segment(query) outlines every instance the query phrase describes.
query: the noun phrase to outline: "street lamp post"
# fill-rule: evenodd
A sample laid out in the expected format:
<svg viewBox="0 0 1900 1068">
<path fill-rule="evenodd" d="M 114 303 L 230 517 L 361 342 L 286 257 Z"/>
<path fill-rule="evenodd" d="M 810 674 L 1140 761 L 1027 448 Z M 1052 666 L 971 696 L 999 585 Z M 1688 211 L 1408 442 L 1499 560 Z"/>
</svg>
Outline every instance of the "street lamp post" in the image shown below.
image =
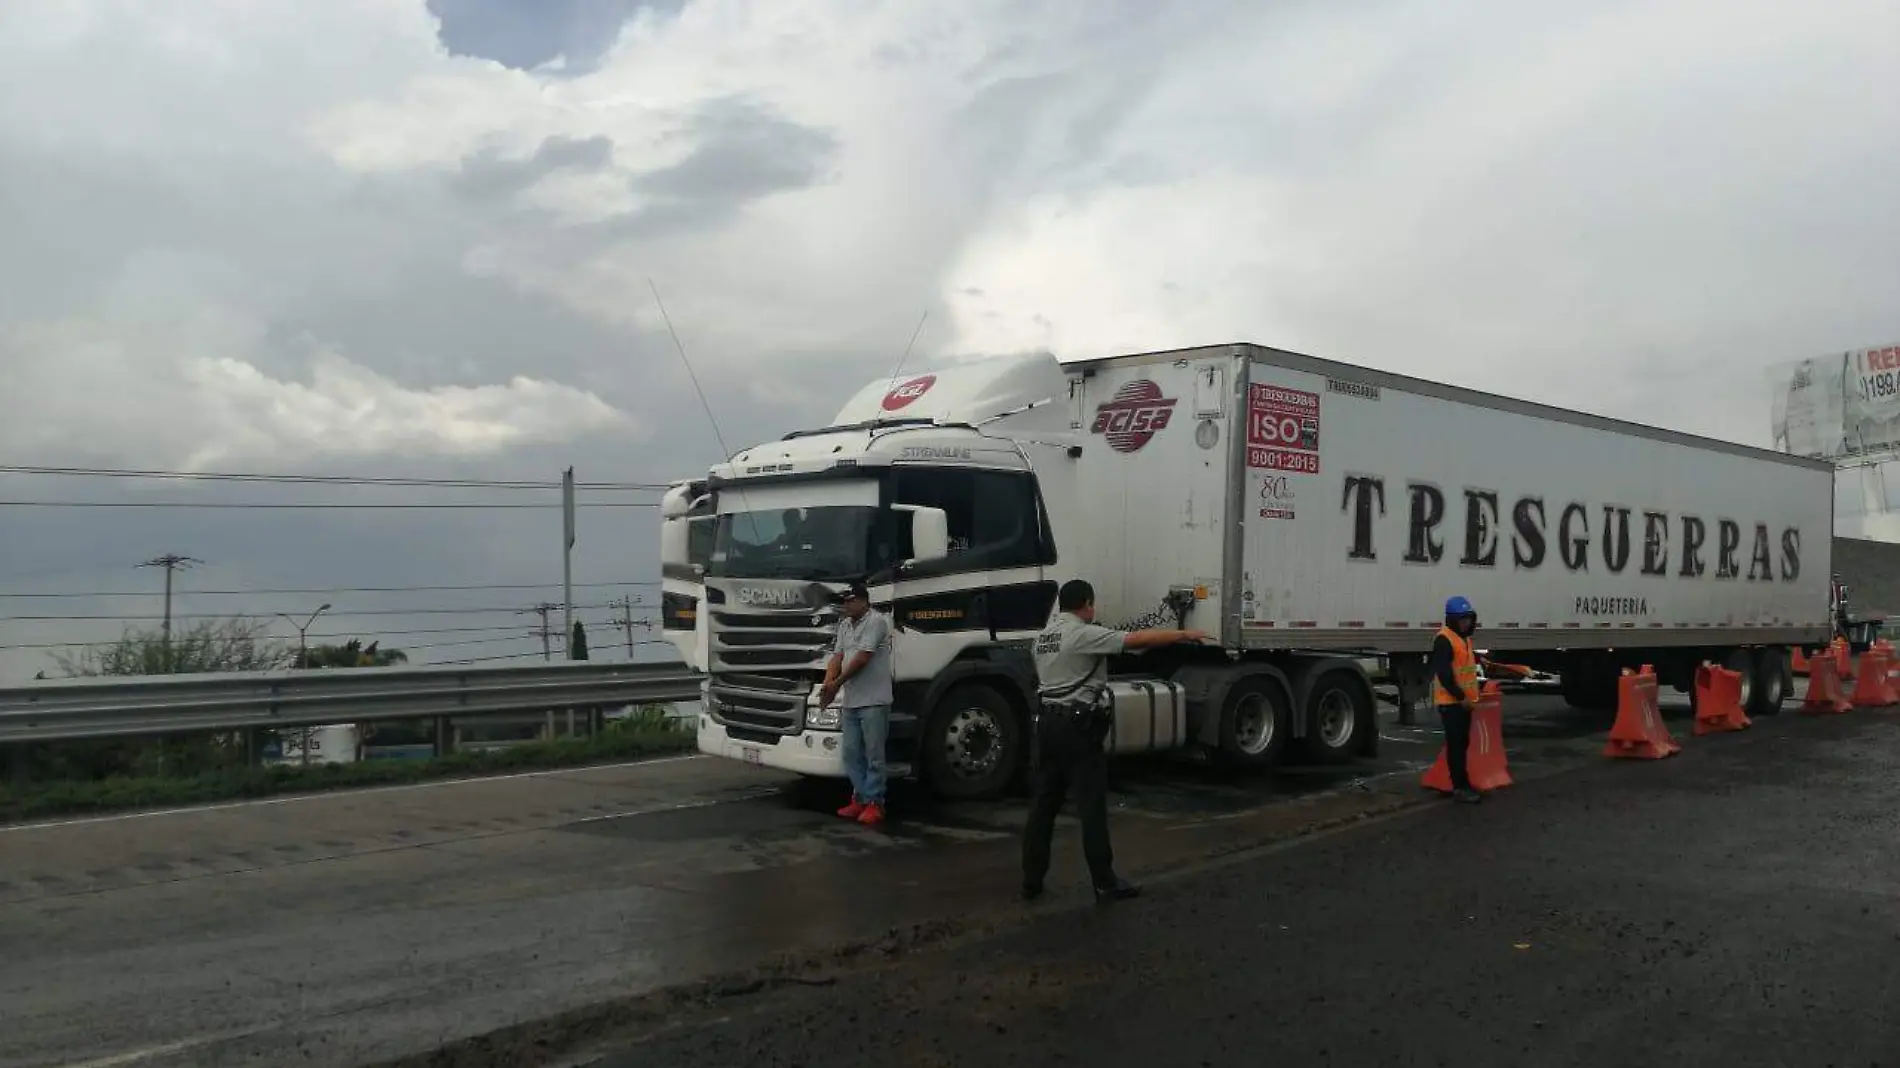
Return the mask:
<svg viewBox="0 0 1900 1068">
<path fill-rule="evenodd" d="M 283 613 L 277 613 L 278 617 L 283 618 L 297 630 L 299 640 L 297 664 L 299 668 L 308 669 L 307 633 L 317 618 L 333 606 L 326 602 L 315 610 L 303 623 L 299 624 L 295 618 Z M 305 726 L 302 730 L 301 764 L 307 766 L 309 762 L 309 751 L 312 728 Z"/>
</svg>

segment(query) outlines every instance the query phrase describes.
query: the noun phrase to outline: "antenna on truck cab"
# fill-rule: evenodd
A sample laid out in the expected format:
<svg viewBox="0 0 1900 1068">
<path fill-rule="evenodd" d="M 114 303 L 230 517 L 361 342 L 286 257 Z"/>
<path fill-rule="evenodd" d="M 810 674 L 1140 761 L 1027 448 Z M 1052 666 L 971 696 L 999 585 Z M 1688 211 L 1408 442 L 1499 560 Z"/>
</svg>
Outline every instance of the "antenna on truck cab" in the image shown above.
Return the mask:
<svg viewBox="0 0 1900 1068">
<path fill-rule="evenodd" d="M 886 393 L 896 388 L 896 379 L 911 352 L 928 316 L 928 307 L 920 317 L 915 328 L 890 375 Z"/>
<path fill-rule="evenodd" d="M 649 276 L 648 282 L 665 325 L 704 409 L 724 459 L 730 462 L 732 455 L 724 440 L 705 394 L 699 382 L 682 343 L 670 319 L 656 285 Z"/>
<path fill-rule="evenodd" d="M 725 462 L 730 462 L 733 454 L 726 444 L 708 400 L 701 386 L 681 340 L 666 310 L 658 289 L 653 279 L 648 277 L 649 286 L 677 352 L 686 369 L 694 389 L 700 400 Z M 752 514 L 748 504 L 747 511 L 756 536 L 757 532 L 758 517 Z M 743 504 L 745 498 L 743 488 L 739 496 Z"/>
</svg>

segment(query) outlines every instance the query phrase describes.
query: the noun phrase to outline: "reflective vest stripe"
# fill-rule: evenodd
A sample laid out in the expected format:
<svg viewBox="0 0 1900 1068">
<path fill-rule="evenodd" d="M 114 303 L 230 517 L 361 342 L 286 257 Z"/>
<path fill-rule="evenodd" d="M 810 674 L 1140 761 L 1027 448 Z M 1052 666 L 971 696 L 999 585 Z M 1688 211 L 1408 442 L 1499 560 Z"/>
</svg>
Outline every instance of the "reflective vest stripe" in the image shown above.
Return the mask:
<svg viewBox="0 0 1900 1068">
<path fill-rule="evenodd" d="M 1478 675 L 1478 665 L 1468 640 L 1448 627 L 1440 629 L 1439 635 L 1446 638 L 1451 645 L 1453 675 L 1466 696 L 1461 697 L 1446 690 L 1435 672 L 1432 678 L 1432 691 L 1434 704 L 1458 704 L 1468 702 L 1475 703 L 1479 698 Z"/>
</svg>

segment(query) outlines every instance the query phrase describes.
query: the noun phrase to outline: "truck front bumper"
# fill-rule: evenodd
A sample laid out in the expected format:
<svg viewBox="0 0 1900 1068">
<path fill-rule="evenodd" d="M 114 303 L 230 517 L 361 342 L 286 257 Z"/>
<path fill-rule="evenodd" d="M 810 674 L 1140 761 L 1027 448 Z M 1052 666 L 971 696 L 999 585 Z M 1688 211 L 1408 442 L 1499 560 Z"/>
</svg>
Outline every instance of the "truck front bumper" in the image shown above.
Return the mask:
<svg viewBox="0 0 1900 1068">
<path fill-rule="evenodd" d="M 705 754 L 814 777 L 845 778 L 840 732 L 807 729 L 799 734 L 776 736 L 776 743 L 731 737 L 725 727 L 703 713 L 699 718 L 697 744 L 699 751 Z"/>
</svg>

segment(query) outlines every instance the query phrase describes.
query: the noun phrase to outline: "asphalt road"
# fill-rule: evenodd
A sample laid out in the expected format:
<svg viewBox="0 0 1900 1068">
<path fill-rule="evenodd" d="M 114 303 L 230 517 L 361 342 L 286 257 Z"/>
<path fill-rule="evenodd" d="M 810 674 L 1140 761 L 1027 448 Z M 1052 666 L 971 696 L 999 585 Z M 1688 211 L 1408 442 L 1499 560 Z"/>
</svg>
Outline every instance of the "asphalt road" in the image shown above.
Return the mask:
<svg viewBox="0 0 1900 1068">
<path fill-rule="evenodd" d="M 747 993 L 830 973 L 839 963 L 891 959 L 1016 922 L 1016 840 L 1022 803 L 935 806 L 895 793 L 896 823 L 877 831 L 831 818 L 835 797 L 729 761 L 675 759 L 641 764 L 0 828 L 0 1067 L 149 1068 L 292 1062 L 341 1068 L 448 1048 L 455 1064 L 517 1064 L 707 1000 L 744 1005 Z M 1386 723 L 1381 757 L 1346 768 L 1291 768 L 1263 780 L 1158 759 L 1119 763 L 1114 796 L 1117 857 L 1131 875 L 1155 874 L 1417 801 L 1416 774 L 1438 748 L 1433 730 Z M 1603 725 L 1526 697 L 1506 713 L 1514 769 L 1523 779 L 1593 760 Z M 1067 827 L 1051 877 L 1055 904 L 1082 900 L 1084 875 Z"/>
<path fill-rule="evenodd" d="M 1678 722 L 1685 753 L 1662 762 L 1587 760 L 1568 774 L 1531 779 L 1475 808 L 1435 803 L 1265 852 L 1162 878 L 1142 900 L 1109 907 L 1023 906 L 1026 919 L 992 936 L 878 969 L 846 972 L 658 1022 L 562 1063 L 607 1068 L 740 1065 L 885 1066 L 1092 1064 L 1438 1066 L 1856 1066 L 1900 1064 L 1900 1018 L 1891 1001 L 1900 984 L 1900 718 L 1890 711 L 1841 717 L 1763 719 L 1748 733 L 1696 739 Z"/>
</svg>

